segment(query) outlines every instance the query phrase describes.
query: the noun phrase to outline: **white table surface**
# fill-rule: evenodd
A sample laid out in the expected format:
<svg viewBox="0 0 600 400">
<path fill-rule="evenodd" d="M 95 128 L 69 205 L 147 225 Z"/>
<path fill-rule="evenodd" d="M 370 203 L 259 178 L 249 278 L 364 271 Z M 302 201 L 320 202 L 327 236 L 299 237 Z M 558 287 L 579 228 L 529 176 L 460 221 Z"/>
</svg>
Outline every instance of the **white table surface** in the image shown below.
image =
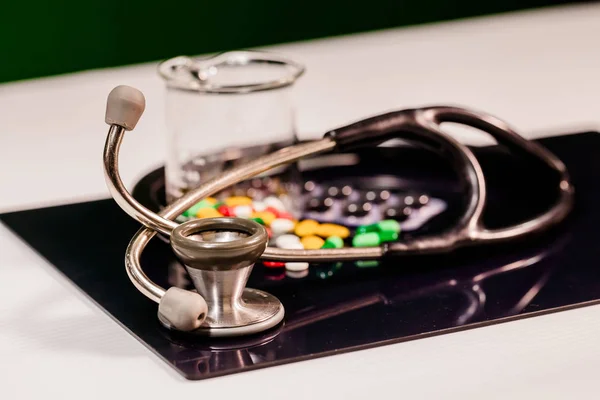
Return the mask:
<svg viewBox="0 0 600 400">
<path fill-rule="evenodd" d="M 1 398 L 100 398 L 172 398 L 176 396 L 224 396 L 228 398 L 333 398 L 358 399 L 382 397 L 431 398 L 597 398 L 600 363 L 600 307 L 591 307 L 442 336 L 198 382 L 187 382 L 113 321 L 7 229 L 0 225 L 0 387 Z M 285 45 L 273 48 L 308 65 L 308 71 L 295 90 L 299 130 L 304 137 L 389 109 L 449 103 L 485 110 L 506 120 L 528 137 L 600 127 L 600 4 L 533 11 Z M 155 63 L 0 85 L 0 212 L 108 197 L 101 170 L 101 151 L 106 133 L 103 117 L 106 95 L 114 85 L 127 84 L 140 88 L 147 96 L 147 110 L 136 131 L 127 136 L 122 153 L 122 172 L 129 185 L 164 159 L 163 85 L 155 73 Z M 459 132 L 459 138 L 470 141 L 469 133 Z"/>
</svg>

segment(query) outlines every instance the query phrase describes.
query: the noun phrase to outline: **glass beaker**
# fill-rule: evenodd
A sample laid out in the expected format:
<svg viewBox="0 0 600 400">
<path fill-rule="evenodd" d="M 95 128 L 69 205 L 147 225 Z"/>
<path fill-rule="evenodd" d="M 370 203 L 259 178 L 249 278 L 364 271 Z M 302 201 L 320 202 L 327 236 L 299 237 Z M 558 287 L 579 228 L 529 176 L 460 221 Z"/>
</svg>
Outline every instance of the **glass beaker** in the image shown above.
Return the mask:
<svg viewBox="0 0 600 400">
<path fill-rule="evenodd" d="M 304 72 L 304 66 L 271 53 L 248 51 L 233 51 L 202 59 L 194 59 L 187 57 L 177 57 L 160 63 L 159 71 L 167 86 L 166 116 L 168 129 L 167 147 L 168 151 L 165 169 L 167 203 L 172 201 L 228 168 L 245 163 L 260 156 L 297 142 L 293 107 L 290 95 L 291 87 Z M 267 188 L 269 193 L 281 195 L 283 201 L 288 200 L 291 213 L 295 210 L 294 198 L 299 190 L 294 164 L 276 171 L 277 179 L 268 178 L 272 173 L 246 183 L 246 190 L 255 190 L 254 196 L 266 195 L 263 189 Z M 231 191 L 237 195 L 245 189 L 243 184 Z"/>
</svg>

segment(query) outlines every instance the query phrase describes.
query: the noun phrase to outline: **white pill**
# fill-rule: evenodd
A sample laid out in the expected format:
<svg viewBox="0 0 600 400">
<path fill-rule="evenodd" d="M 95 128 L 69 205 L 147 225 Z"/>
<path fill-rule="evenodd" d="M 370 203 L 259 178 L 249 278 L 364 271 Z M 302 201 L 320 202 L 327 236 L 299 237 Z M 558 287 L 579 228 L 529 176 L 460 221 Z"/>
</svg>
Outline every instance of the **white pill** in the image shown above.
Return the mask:
<svg viewBox="0 0 600 400">
<path fill-rule="evenodd" d="M 248 205 L 241 205 L 233 208 L 233 212 L 235 216 L 242 218 L 250 218 L 253 212 L 252 207 Z"/>
<path fill-rule="evenodd" d="M 290 234 L 285 234 L 280 236 L 275 239 L 275 243 L 278 248 L 291 249 L 303 249 L 303 247 L 298 236 Z"/>
<path fill-rule="evenodd" d="M 285 265 L 286 270 L 288 270 L 294 272 L 304 271 L 308 269 L 309 267 L 309 263 L 307 262 L 286 262 Z"/>
<path fill-rule="evenodd" d="M 272 207 L 280 211 L 286 211 L 285 206 L 282 201 L 278 198 L 276 197 L 270 196 L 266 198 L 265 198 L 263 202 L 267 207 Z"/>
<path fill-rule="evenodd" d="M 286 276 L 293 279 L 300 279 L 305 277 L 308 276 L 309 272 L 309 271 L 307 268 L 306 270 L 300 271 L 294 271 L 286 270 Z"/>
<path fill-rule="evenodd" d="M 261 212 L 266 210 L 267 206 L 264 202 L 259 201 L 255 201 L 252 206 L 256 212 Z"/>
<path fill-rule="evenodd" d="M 277 218 L 271 222 L 270 228 L 274 236 L 278 236 L 289 232 L 293 230 L 295 223 L 288 219 L 281 218 Z"/>
</svg>

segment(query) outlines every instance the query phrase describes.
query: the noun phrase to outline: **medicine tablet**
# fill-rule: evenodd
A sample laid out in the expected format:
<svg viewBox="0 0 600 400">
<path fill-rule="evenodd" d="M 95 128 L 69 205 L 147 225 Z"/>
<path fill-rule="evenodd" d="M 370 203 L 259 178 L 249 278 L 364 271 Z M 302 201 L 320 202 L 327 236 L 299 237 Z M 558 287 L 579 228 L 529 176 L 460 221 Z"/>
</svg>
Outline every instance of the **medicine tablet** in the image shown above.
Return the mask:
<svg viewBox="0 0 600 400">
<path fill-rule="evenodd" d="M 292 221 L 288 219 L 281 218 L 277 218 L 272 221 L 270 226 L 272 230 L 273 235 L 277 236 L 290 232 L 294 229 L 295 223 Z"/>
<path fill-rule="evenodd" d="M 280 236 L 275 239 L 275 245 L 280 248 L 284 248 L 289 249 L 300 246 L 303 250 L 303 247 L 298 236 L 290 234 L 285 234 Z"/>
<path fill-rule="evenodd" d="M 252 212 L 252 207 L 248 205 L 240 205 L 233 208 L 233 213 L 236 217 L 245 218 L 249 218 L 252 216 L 253 210 Z"/>
<path fill-rule="evenodd" d="M 225 199 L 224 201 L 227 206 L 234 207 L 243 205 L 247 205 L 248 206 L 252 204 L 252 199 L 246 196 L 233 196 Z"/>
<path fill-rule="evenodd" d="M 307 270 L 308 270 L 309 266 L 309 262 L 286 262 L 285 265 L 286 270 L 296 272 Z"/>
<path fill-rule="evenodd" d="M 282 201 L 278 198 L 277 197 L 269 196 L 263 200 L 263 203 L 268 207 L 272 207 L 278 210 L 282 211 L 286 211 L 285 206 Z"/>
</svg>

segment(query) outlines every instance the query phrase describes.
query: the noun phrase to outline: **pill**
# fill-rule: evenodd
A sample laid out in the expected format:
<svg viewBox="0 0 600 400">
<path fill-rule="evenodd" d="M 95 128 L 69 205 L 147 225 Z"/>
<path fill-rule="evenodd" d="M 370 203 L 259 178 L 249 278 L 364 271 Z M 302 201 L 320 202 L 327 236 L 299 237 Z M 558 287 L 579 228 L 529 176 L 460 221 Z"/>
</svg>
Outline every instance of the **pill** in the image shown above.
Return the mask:
<svg viewBox="0 0 600 400">
<path fill-rule="evenodd" d="M 224 216 L 225 216 L 229 217 L 234 216 L 233 208 L 225 205 L 222 205 L 217 208 L 217 210 Z"/>
<path fill-rule="evenodd" d="M 239 205 L 234 207 L 233 208 L 233 214 L 238 217 L 243 218 L 250 218 L 252 214 L 252 207 L 248 205 Z"/>
<path fill-rule="evenodd" d="M 259 218 L 263 220 L 265 225 L 271 225 L 271 224 L 276 218 L 275 214 L 271 212 L 267 211 L 263 211 L 261 212 L 254 212 L 252 215 L 253 218 Z"/>
<path fill-rule="evenodd" d="M 212 206 L 214 205 L 206 200 L 206 199 L 199 202 L 184 212 L 183 215 L 187 217 L 192 217 L 196 215 L 200 209 L 211 207 L 210 208 L 214 207 Z"/>
<path fill-rule="evenodd" d="M 273 236 L 272 231 L 269 227 L 265 227 L 266 230 L 269 238 L 271 238 Z"/>
<path fill-rule="evenodd" d="M 283 272 L 280 274 L 265 274 L 265 278 L 268 280 L 274 281 L 278 281 L 284 279 L 286 275 L 287 274 Z"/>
<path fill-rule="evenodd" d="M 294 220 L 295 219 L 293 215 L 287 212 L 279 212 L 279 214 L 277 214 L 277 218 L 292 220 Z"/>
<path fill-rule="evenodd" d="M 400 224 L 395 220 L 391 219 L 388 219 L 380 221 L 379 222 L 375 224 L 378 230 L 381 231 L 389 231 L 399 233 L 401 229 Z"/>
<path fill-rule="evenodd" d="M 275 245 L 280 248 L 288 248 L 288 246 L 297 244 L 301 246 L 300 238 L 298 236 L 290 234 L 285 234 L 280 236 L 275 239 Z"/>
<path fill-rule="evenodd" d="M 273 213 L 278 219 L 279 217 L 279 216 L 282 211 L 274 207 L 267 207 L 263 210 Z"/>
<path fill-rule="evenodd" d="M 377 224 L 371 224 L 369 225 L 362 225 L 356 228 L 356 234 L 362 234 L 370 232 L 377 232 L 378 230 Z"/>
<path fill-rule="evenodd" d="M 196 214 L 197 219 L 198 218 L 208 218 L 221 217 L 223 216 L 220 212 L 215 209 L 211 207 L 208 208 L 203 208 L 199 210 Z"/>
<path fill-rule="evenodd" d="M 366 233 L 355 235 L 352 241 L 352 245 L 355 247 L 374 247 L 380 245 L 380 238 L 378 233 L 373 232 Z"/>
<path fill-rule="evenodd" d="M 343 248 L 344 244 L 343 239 L 338 236 L 329 236 L 325 241 L 322 247 L 323 248 L 327 249 L 328 248 Z"/>
<path fill-rule="evenodd" d="M 272 207 L 276 209 L 281 211 L 285 211 L 285 206 L 282 201 L 278 198 L 277 197 L 269 196 L 263 200 L 264 204 L 268 207 Z"/>
<path fill-rule="evenodd" d="M 286 270 L 288 270 L 294 272 L 298 272 L 306 270 L 310 267 L 308 262 L 286 262 L 285 265 Z"/>
<path fill-rule="evenodd" d="M 377 267 L 379 264 L 379 262 L 375 260 L 365 260 L 363 261 L 356 261 L 355 264 L 358 268 L 368 268 Z"/>
<path fill-rule="evenodd" d="M 267 261 L 263 261 L 263 265 L 268 268 L 277 268 L 284 267 L 285 265 L 285 263 L 281 262 Z"/>
<path fill-rule="evenodd" d="M 248 206 L 252 204 L 252 199 L 246 196 L 233 196 L 225 199 L 224 201 L 226 205 L 231 207 L 242 206 Z"/>
<path fill-rule="evenodd" d="M 317 221 L 308 219 L 310 220 L 304 220 L 295 225 L 294 233 L 298 236 L 303 236 L 314 235 L 319 227 L 319 223 Z M 330 236 L 332 235 L 327 235 Z"/>
<path fill-rule="evenodd" d="M 265 225 L 265 223 L 261 218 L 257 217 L 254 217 L 250 218 L 250 219 L 262 225 Z"/>
<path fill-rule="evenodd" d="M 274 235 L 277 236 L 287 233 L 291 232 L 294 229 L 295 223 L 289 219 L 277 218 L 272 221 L 270 226 Z"/>
<path fill-rule="evenodd" d="M 290 278 L 295 279 L 299 279 L 307 277 L 309 274 L 309 270 L 308 268 L 300 271 L 296 271 L 286 270 L 285 275 Z"/>
<path fill-rule="evenodd" d="M 319 236 L 324 237 L 337 236 L 343 239 L 347 238 L 351 234 L 348 228 L 340 225 L 328 223 L 324 223 L 317 226 L 316 233 Z"/>
<path fill-rule="evenodd" d="M 302 237 L 301 242 L 305 249 L 311 250 L 318 249 L 322 248 L 325 242 L 322 238 L 312 235 Z"/>
<path fill-rule="evenodd" d="M 398 233 L 393 231 L 379 231 L 378 234 L 380 242 L 385 242 L 394 241 L 398 239 Z"/>
<path fill-rule="evenodd" d="M 263 202 L 259 201 L 254 201 L 252 204 L 254 210 L 258 212 L 261 212 L 266 210 L 267 209 L 267 205 Z"/>
<path fill-rule="evenodd" d="M 212 197 L 208 197 L 204 200 L 207 202 L 213 205 L 217 204 L 218 202 L 218 200 L 216 198 Z"/>
</svg>

